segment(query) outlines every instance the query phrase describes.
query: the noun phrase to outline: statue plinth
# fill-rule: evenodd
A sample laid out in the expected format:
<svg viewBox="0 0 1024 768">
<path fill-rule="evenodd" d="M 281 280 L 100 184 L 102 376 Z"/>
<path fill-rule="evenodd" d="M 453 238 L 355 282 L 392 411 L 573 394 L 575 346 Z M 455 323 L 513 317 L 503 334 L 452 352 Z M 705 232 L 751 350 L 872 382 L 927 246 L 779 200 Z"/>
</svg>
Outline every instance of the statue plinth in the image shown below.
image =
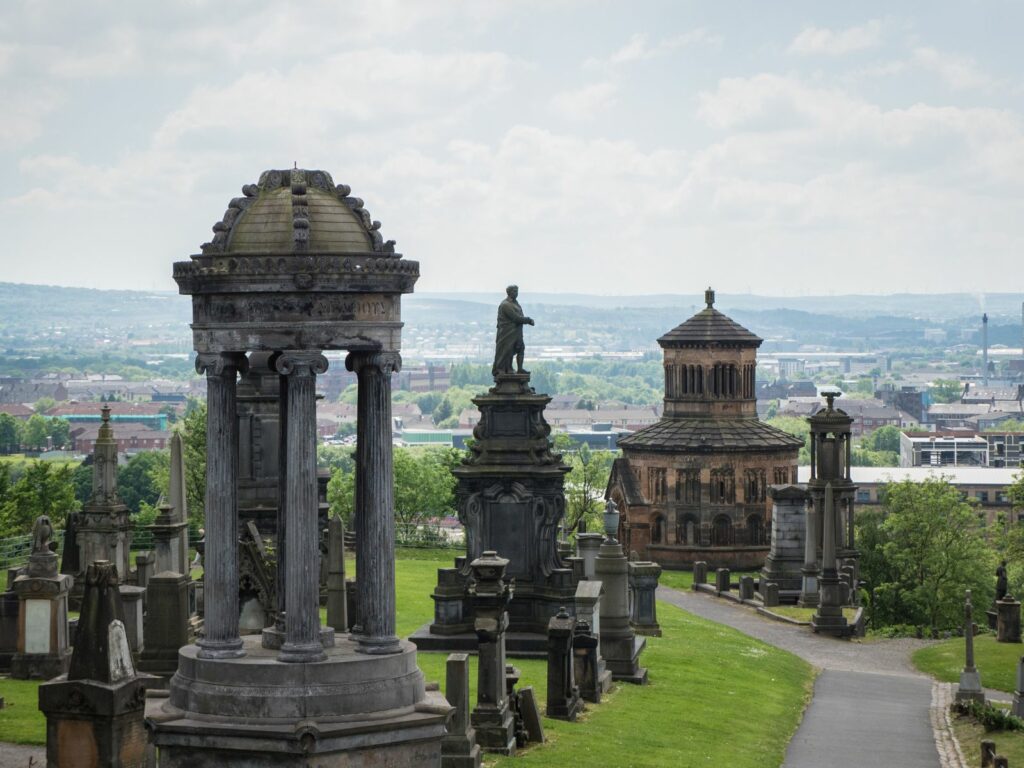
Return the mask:
<svg viewBox="0 0 1024 768">
<path fill-rule="evenodd" d="M 466 533 L 466 557 L 458 559 L 454 568 L 439 569 L 438 586 L 432 597 L 435 602 L 435 621 L 411 637 L 421 650 L 475 651 L 473 602 L 469 596 L 470 563 L 491 550 L 510 560 L 506 575 L 515 579 L 515 598 L 509 607 L 508 653 L 517 656 L 545 656 L 548 620 L 557 614 L 561 605 L 572 605 L 576 582 L 571 569 L 558 555 L 557 529 L 565 513 L 564 476 L 571 470 L 552 449 L 544 410 L 551 397 L 532 391 L 528 374 L 502 373 L 495 376 L 495 386 L 473 400 L 481 414 L 469 457 L 455 470 L 458 513 Z"/>
</svg>

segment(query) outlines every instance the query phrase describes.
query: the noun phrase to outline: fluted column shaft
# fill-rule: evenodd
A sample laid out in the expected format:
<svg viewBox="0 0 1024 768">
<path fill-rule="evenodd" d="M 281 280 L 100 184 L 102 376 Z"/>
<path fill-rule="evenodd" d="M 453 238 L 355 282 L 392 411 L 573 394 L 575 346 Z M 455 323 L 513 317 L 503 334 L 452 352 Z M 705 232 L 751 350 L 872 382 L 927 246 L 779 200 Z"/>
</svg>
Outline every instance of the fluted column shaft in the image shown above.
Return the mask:
<svg viewBox="0 0 1024 768">
<path fill-rule="evenodd" d="M 379 654 L 399 652 L 401 646 L 395 633 L 394 516 L 394 491 L 391 404 L 391 373 L 400 369 L 401 359 L 397 353 L 379 352 L 352 352 L 346 360 L 346 368 L 357 373 L 358 385 L 356 469 L 356 552 L 358 603 L 361 615 L 361 623 L 356 635 L 359 652 Z"/>
<path fill-rule="evenodd" d="M 319 661 L 325 658 L 320 635 L 319 612 L 319 591 L 318 500 L 316 476 L 316 445 L 315 376 L 327 370 L 327 359 L 318 352 L 297 352 L 287 351 L 275 359 L 277 371 L 288 381 L 284 388 L 286 399 L 286 443 L 287 447 L 285 489 L 285 558 L 286 622 L 285 640 L 278 657 L 280 661 L 293 662 Z"/>
<path fill-rule="evenodd" d="M 242 353 L 202 353 L 197 356 L 196 369 L 207 376 L 207 461 L 206 465 L 204 585 L 205 597 L 204 635 L 197 641 L 201 658 L 230 658 L 244 655 L 239 630 L 239 588 L 237 516 L 238 427 L 236 413 L 236 376 L 248 364 Z"/>
</svg>

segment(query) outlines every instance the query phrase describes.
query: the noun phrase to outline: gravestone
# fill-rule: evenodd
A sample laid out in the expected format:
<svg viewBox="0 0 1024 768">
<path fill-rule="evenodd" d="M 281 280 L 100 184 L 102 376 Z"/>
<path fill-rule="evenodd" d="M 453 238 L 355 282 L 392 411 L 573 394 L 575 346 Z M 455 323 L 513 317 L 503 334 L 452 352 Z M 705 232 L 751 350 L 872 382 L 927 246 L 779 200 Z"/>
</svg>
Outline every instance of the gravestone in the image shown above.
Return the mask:
<svg viewBox="0 0 1024 768">
<path fill-rule="evenodd" d="M 164 687 L 177 670 L 179 661 L 179 650 L 190 643 L 190 618 L 188 602 L 189 579 L 185 574 L 169 571 L 153 575 L 147 588 L 149 606 L 144 618 L 144 647 L 139 656 L 138 666 L 142 671 L 163 679 L 155 682 L 155 686 Z"/>
<path fill-rule="evenodd" d="M 478 674 L 477 705 L 472 712 L 471 722 L 477 732 L 477 742 L 483 750 L 508 756 L 514 754 L 516 747 L 513 718 L 508 699 L 505 682 L 506 661 L 505 636 L 508 626 L 507 609 L 513 593 L 512 585 L 503 578 L 509 561 L 488 550 L 470 564 L 473 578 L 470 588 L 474 603 L 474 626 L 478 641 Z"/>
<path fill-rule="evenodd" d="M 143 600 L 145 593 L 145 588 L 129 585 L 120 585 L 119 589 L 123 610 L 125 630 L 132 653 L 137 656 L 144 646 L 144 619 Z"/>
<path fill-rule="evenodd" d="M 631 625 L 637 634 L 649 636 L 661 636 L 661 630 L 657 620 L 656 605 L 656 592 L 661 571 L 661 566 L 653 562 L 642 562 L 634 561 L 629 563 L 628 577 L 630 593 Z"/>
<path fill-rule="evenodd" d="M 9 673 L 11 660 L 17 651 L 19 603 L 18 595 L 13 589 L 13 582 L 16 577 L 9 572 L 7 578 L 8 582 L 6 588 L 0 595 L 0 673 Z"/>
<path fill-rule="evenodd" d="M 602 687 L 599 681 L 599 671 L 598 660 L 600 656 L 599 647 L 599 638 L 592 632 L 588 622 L 581 620 L 577 620 L 573 643 L 574 674 L 580 697 L 585 701 L 593 703 L 600 703 L 602 691 Z"/>
<path fill-rule="evenodd" d="M 983 739 L 980 745 L 980 750 L 981 768 L 990 768 L 993 764 L 996 753 L 996 747 L 995 742 L 991 740 Z"/>
<path fill-rule="evenodd" d="M 844 614 L 842 592 L 837 567 L 836 536 L 836 513 L 831 483 L 827 483 L 824 492 L 822 565 L 819 583 L 819 602 L 816 610 L 811 619 L 811 625 L 814 632 L 826 634 L 836 637 L 849 637 L 852 633 Z"/>
<path fill-rule="evenodd" d="M 775 607 L 780 605 L 780 598 L 778 585 L 773 582 L 768 582 L 763 585 L 762 590 L 763 602 L 765 607 Z"/>
<path fill-rule="evenodd" d="M 1008 594 L 996 602 L 997 618 L 997 642 L 1006 643 L 1021 643 L 1021 603 Z"/>
<path fill-rule="evenodd" d="M 740 600 L 754 600 L 754 581 L 752 576 L 741 576 L 739 583 L 739 596 Z"/>
<path fill-rule="evenodd" d="M 136 554 L 135 562 L 136 564 L 136 585 L 144 590 L 147 588 L 150 577 L 156 572 L 155 568 L 156 556 L 151 552 L 140 552 Z"/>
<path fill-rule="evenodd" d="M 188 555 L 188 520 L 180 517 L 171 505 L 165 503 L 158 506 L 159 514 L 149 528 L 153 538 L 154 572 L 172 571 L 189 574 L 190 567 Z"/>
<path fill-rule="evenodd" d="M 698 561 L 694 563 L 693 570 L 693 588 L 696 589 L 698 585 L 707 584 L 708 564 L 704 561 Z"/>
<path fill-rule="evenodd" d="M 528 737 L 520 707 L 520 698 L 516 687 L 521 677 L 521 671 L 512 664 L 506 664 L 505 678 L 506 694 L 513 717 L 515 739 L 517 748 L 524 748 L 528 741 Z"/>
<path fill-rule="evenodd" d="M 646 639 L 636 635 L 629 622 L 628 587 L 628 562 L 621 545 L 614 537 L 618 530 L 620 514 L 614 502 L 608 499 L 604 519 L 606 536 L 595 565 L 595 577 L 602 582 L 604 590 L 600 605 L 600 649 L 614 680 L 624 681 L 636 684 L 646 684 L 648 679 L 647 669 L 640 666 L 639 658 L 646 645 Z"/>
<path fill-rule="evenodd" d="M 576 621 L 563 607 L 558 614 L 550 619 L 548 627 L 547 690 L 546 714 L 549 718 L 574 721 L 583 708 L 578 687 L 575 682 L 574 641 Z"/>
<path fill-rule="evenodd" d="M 1018 661 L 1016 673 L 1016 684 L 1013 696 L 1011 710 L 1013 715 L 1017 717 L 1024 718 L 1024 655 Z"/>
<path fill-rule="evenodd" d="M 91 765 L 107 768 L 145 768 L 147 739 L 144 723 L 145 683 L 136 673 L 125 630 L 116 570 L 110 562 L 96 561 L 89 566 L 84 577 L 85 585 L 75 648 L 67 675 L 42 685 L 39 690 L 39 707 L 47 719 L 47 765 L 53 768 L 74 768 Z"/>
<path fill-rule="evenodd" d="M 469 658 L 466 653 L 450 654 L 446 662 L 446 681 L 445 694 L 448 701 L 455 709 L 441 748 L 441 768 L 478 768 L 481 764 L 481 751 L 476 742 L 475 731 L 470 724 L 469 706 Z"/>
<path fill-rule="evenodd" d="M 17 679 L 51 679 L 67 671 L 71 656 L 68 628 L 68 600 L 74 577 L 58 573 L 58 556 L 49 548 L 53 530 L 48 517 L 41 516 L 34 522 L 32 551 L 26 569 L 14 580 L 13 589 L 19 600 L 18 637 L 17 650 L 11 660 L 11 677 Z"/>
<path fill-rule="evenodd" d="M 993 759 L 993 768 L 1009 768 L 1009 761 L 1007 757 L 999 755 L 995 755 Z"/>
<path fill-rule="evenodd" d="M 594 569 L 601 544 L 603 540 L 603 536 L 599 533 L 579 533 L 577 536 L 577 555 L 583 559 L 585 578 L 590 579 L 594 579 Z"/>
<path fill-rule="evenodd" d="M 969 701 L 976 701 L 983 704 L 986 700 L 981 684 L 980 676 L 975 666 L 974 655 L 974 633 L 973 610 L 971 599 L 971 590 L 966 590 L 965 596 L 964 615 L 965 665 L 961 673 L 958 689 L 955 696 L 956 702 Z"/>
<path fill-rule="evenodd" d="M 601 653 L 600 643 L 601 627 L 600 623 L 601 599 L 603 592 L 603 585 L 599 580 L 580 581 L 577 587 L 575 602 L 575 613 L 578 623 L 587 625 L 589 633 L 599 641 L 594 652 L 596 669 L 594 673 L 597 691 L 594 695 L 596 700 L 600 698 L 600 694 L 608 692 L 612 684 L 612 673 L 608 669 L 604 658 Z"/>
<path fill-rule="evenodd" d="M 729 568 L 720 568 L 716 570 L 716 590 L 720 593 L 728 593 L 731 588 L 731 574 Z"/>
<path fill-rule="evenodd" d="M 346 604 L 345 571 L 344 525 L 340 516 L 336 513 L 328 522 L 327 585 L 327 624 L 340 632 L 348 630 L 348 622 Z"/>
<path fill-rule="evenodd" d="M 546 740 L 538 703 L 533 686 L 525 686 L 518 692 L 519 702 L 519 709 L 528 741 L 532 743 L 542 743 Z"/>
<path fill-rule="evenodd" d="M 780 599 L 791 603 L 796 602 L 801 592 L 805 551 L 806 509 L 809 497 L 806 486 L 791 484 L 769 485 L 769 495 L 772 501 L 771 535 L 770 550 L 766 558 L 761 577 L 762 586 L 770 581 L 777 584 Z"/>
</svg>

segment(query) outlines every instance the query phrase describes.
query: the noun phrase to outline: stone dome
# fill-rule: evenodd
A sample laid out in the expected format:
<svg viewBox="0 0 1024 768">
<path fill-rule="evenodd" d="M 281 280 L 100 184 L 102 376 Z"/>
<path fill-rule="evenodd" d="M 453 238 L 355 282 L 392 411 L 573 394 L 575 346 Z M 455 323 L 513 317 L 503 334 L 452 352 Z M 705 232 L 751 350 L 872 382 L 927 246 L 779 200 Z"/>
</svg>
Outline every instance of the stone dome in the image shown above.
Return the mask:
<svg viewBox="0 0 1024 768">
<path fill-rule="evenodd" d="M 350 196 L 350 187 L 343 184 L 336 185 L 328 172 L 295 168 L 290 170 L 269 170 L 262 173 L 258 183 L 242 186 L 243 197 L 232 199 L 222 220 L 213 226 L 214 239 L 203 245 L 203 254 L 278 255 L 293 253 L 312 254 L 353 254 L 394 253 L 394 241 L 384 242 L 379 232 L 380 222 L 372 220 L 361 199 Z"/>
</svg>

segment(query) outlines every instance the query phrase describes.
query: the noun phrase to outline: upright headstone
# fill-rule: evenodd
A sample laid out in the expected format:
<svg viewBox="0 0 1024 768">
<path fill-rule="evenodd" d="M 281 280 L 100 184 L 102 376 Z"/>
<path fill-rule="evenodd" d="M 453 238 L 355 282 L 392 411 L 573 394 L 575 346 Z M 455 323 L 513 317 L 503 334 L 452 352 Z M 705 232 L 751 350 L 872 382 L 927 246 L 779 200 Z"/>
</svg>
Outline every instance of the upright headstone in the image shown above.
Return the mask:
<svg viewBox="0 0 1024 768">
<path fill-rule="evenodd" d="M 509 561 L 498 556 L 495 551 L 488 551 L 470 564 L 473 576 L 470 590 L 474 601 L 474 627 L 478 642 L 478 672 L 477 705 L 470 718 L 477 734 L 477 742 L 483 750 L 506 755 L 514 754 L 516 747 L 513 716 L 510 708 L 505 685 L 505 635 L 508 625 L 507 609 L 513 593 L 512 585 L 504 580 L 505 570 Z"/>
<path fill-rule="evenodd" d="M 718 568 L 716 571 L 716 590 L 720 593 L 728 593 L 731 588 L 731 574 L 729 568 Z"/>
<path fill-rule="evenodd" d="M 543 743 L 545 739 L 544 731 L 539 706 L 536 699 L 534 690 L 532 686 L 523 686 L 519 692 L 519 709 L 528 741 L 534 743 Z"/>
<path fill-rule="evenodd" d="M 980 750 L 981 768 L 992 768 L 996 752 L 996 746 L 993 740 L 982 739 L 980 746 Z"/>
<path fill-rule="evenodd" d="M 154 570 L 156 559 L 155 555 L 151 552 L 138 552 L 135 559 L 136 565 L 136 586 L 145 590 L 148 585 L 149 579 L 156 571 Z"/>
<path fill-rule="evenodd" d="M 581 698 L 592 703 L 600 703 L 603 690 L 599 680 L 599 670 L 598 661 L 600 657 L 599 646 L 599 638 L 592 632 L 588 623 L 583 620 L 577 620 L 573 642 L 573 655 L 575 680 Z"/>
<path fill-rule="evenodd" d="M 18 630 L 19 602 L 17 593 L 13 589 L 13 583 L 17 575 L 17 569 L 10 569 L 7 574 L 7 580 L 4 591 L 0 595 L 0 674 L 9 672 L 12 658 L 17 651 L 18 643 Z"/>
<path fill-rule="evenodd" d="M 328 522 L 327 589 L 327 625 L 334 628 L 340 633 L 348 629 L 348 621 L 346 605 L 344 532 L 344 524 L 339 514 L 335 514 Z"/>
<path fill-rule="evenodd" d="M 145 768 L 147 740 L 144 724 L 145 691 L 143 679 L 136 674 L 125 631 L 116 571 L 110 562 L 96 561 L 86 571 L 80 624 L 68 674 L 39 688 L 39 707 L 47 719 L 47 765 L 53 768 L 74 768 L 87 765 L 103 766 L 107 768 Z"/>
<path fill-rule="evenodd" d="M 993 759 L 993 768 L 1009 768 L 1009 761 L 1007 757 L 1000 755 L 995 755 Z"/>
<path fill-rule="evenodd" d="M 694 563 L 693 572 L 693 588 L 696 589 L 698 585 L 707 584 L 708 565 L 706 561 L 698 561 Z"/>
<path fill-rule="evenodd" d="M 957 702 L 972 700 L 984 704 L 985 698 L 981 683 L 980 676 L 975 666 L 974 655 L 974 633 L 973 610 L 970 590 L 966 590 L 964 612 L 965 664 L 960 676 L 959 686 L 955 698 Z"/>
<path fill-rule="evenodd" d="M 1011 711 L 1017 717 L 1024 718 L 1024 655 L 1018 661 L 1016 673 L 1016 684 L 1013 696 Z"/>
<path fill-rule="evenodd" d="M 780 593 L 788 602 L 794 602 L 801 594 L 805 551 L 806 518 L 805 514 L 808 498 L 806 486 L 790 484 L 781 484 L 768 487 L 772 503 L 772 515 L 770 551 L 766 558 L 761 580 L 762 586 L 770 581 L 776 583 Z"/>
<path fill-rule="evenodd" d="M 780 605 L 780 597 L 778 585 L 773 582 L 768 582 L 762 585 L 762 592 L 763 602 L 765 607 L 775 607 Z"/>
<path fill-rule="evenodd" d="M 818 542 L 820 538 L 820 519 L 814 503 L 808 503 L 805 512 L 804 562 L 801 572 L 802 576 L 801 587 L 798 603 L 799 607 L 817 607 L 819 602 L 819 591 Z"/>
<path fill-rule="evenodd" d="M 147 590 L 148 609 L 144 621 L 144 647 L 139 657 L 139 668 L 146 673 L 162 678 L 166 685 L 178 667 L 180 649 L 189 644 L 190 619 L 188 601 L 188 577 L 184 574 L 169 571 L 157 574 L 151 578 Z"/>
<path fill-rule="evenodd" d="M 48 517 L 41 516 L 34 522 L 32 551 L 25 571 L 14 580 L 13 589 L 19 600 L 18 635 L 17 650 L 11 661 L 11 677 L 17 679 L 51 679 L 67 671 L 71 656 L 68 628 L 68 597 L 73 584 L 73 576 L 58 573 L 58 556 L 49 548 L 53 530 Z"/>
<path fill-rule="evenodd" d="M 188 520 L 179 517 L 173 506 L 166 504 L 159 504 L 157 517 L 149 527 L 153 540 L 153 552 L 155 559 L 155 572 L 171 571 L 189 574 L 190 566 L 188 555 Z"/>
<path fill-rule="evenodd" d="M 446 663 L 446 678 L 445 697 L 455 710 L 449 725 L 447 734 L 442 742 L 441 753 L 441 768 L 478 768 L 481 764 L 481 751 L 476 742 L 475 732 L 470 723 L 469 706 L 469 658 L 466 653 L 449 654 Z"/>
<path fill-rule="evenodd" d="M 577 555 L 582 558 L 584 563 L 584 574 L 587 579 L 594 579 L 596 559 L 604 537 L 599 533 L 579 533 L 577 536 Z"/>
<path fill-rule="evenodd" d="M 656 605 L 656 592 L 661 571 L 661 566 L 653 562 L 640 562 L 629 562 L 628 578 L 630 593 L 631 625 L 637 634 L 652 636 L 661 636 L 661 630 L 657 620 Z"/>
<path fill-rule="evenodd" d="M 136 655 L 144 649 L 144 608 L 143 599 L 146 589 L 130 585 L 120 585 L 119 590 L 123 608 L 125 630 L 132 653 Z"/>
<path fill-rule="evenodd" d="M 551 718 L 571 721 L 575 721 L 583 706 L 578 687 L 575 683 L 573 644 L 576 622 L 563 607 L 558 614 L 550 619 L 548 627 L 547 684 L 547 698 L 546 715 Z"/>
<path fill-rule="evenodd" d="M 1021 643 L 1021 603 L 1008 594 L 996 602 L 997 616 L 997 642 L 1006 643 Z"/>
<path fill-rule="evenodd" d="M 646 640 L 636 635 L 629 622 L 628 587 L 628 562 L 621 545 L 615 538 L 618 528 L 620 514 L 614 502 L 609 499 L 604 516 L 606 538 L 601 546 L 595 566 L 595 577 L 603 583 L 604 591 L 600 606 L 600 650 L 614 679 L 639 684 L 646 684 L 648 677 L 647 669 L 639 666 L 639 658 L 646 645 Z"/>
<path fill-rule="evenodd" d="M 754 596 L 754 580 L 752 576 L 746 575 L 740 577 L 739 584 L 739 598 L 742 600 L 753 600 Z"/>
<path fill-rule="evenodd" d="M 608 669 L 600 647 L 601 625 L 600 626 L 601 598 L 603 591 L 602 581 L 590 580 L 580 582 L 577 586 L 575 605 L 575 614 L 579 624 L 584 624 L 588 627 L 588 631 L 598 642 L 594 651 L 595 677 L 596 692 L 593 698 L 588 698 L 587 694 L 583 694 L 585 699 L 597 703 L 601 693 L 609 692 L 612 682 L 612 673 Z"/>
</svg>

